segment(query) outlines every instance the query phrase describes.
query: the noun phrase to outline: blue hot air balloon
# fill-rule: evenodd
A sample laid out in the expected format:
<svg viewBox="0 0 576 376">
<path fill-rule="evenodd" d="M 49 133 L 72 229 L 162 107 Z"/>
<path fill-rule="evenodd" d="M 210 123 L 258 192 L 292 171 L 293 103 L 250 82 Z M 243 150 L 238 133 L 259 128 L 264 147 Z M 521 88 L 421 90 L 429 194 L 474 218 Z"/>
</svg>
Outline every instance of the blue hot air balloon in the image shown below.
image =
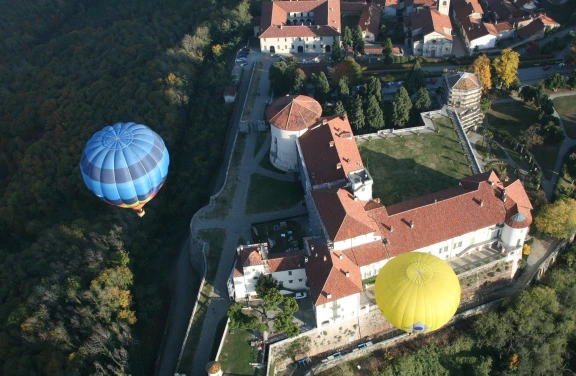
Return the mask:
<svg viewBox="0 0 576 376">
<path fill-rule="evenodd" d="M 130 208 L 136 211 L 141 218 L 144 214 L 143 206 L 155 196 L 166 180 L 169 164 L 169 154 L 161 137 L 147 126 L 131 122 L 129 123 L 119 123 L 106 127 L 93 135 L 86 145 L 80 163 L 80 167 L 85 184 L 93 193 L 107 203 L 124 208 Z"/>
</svg>

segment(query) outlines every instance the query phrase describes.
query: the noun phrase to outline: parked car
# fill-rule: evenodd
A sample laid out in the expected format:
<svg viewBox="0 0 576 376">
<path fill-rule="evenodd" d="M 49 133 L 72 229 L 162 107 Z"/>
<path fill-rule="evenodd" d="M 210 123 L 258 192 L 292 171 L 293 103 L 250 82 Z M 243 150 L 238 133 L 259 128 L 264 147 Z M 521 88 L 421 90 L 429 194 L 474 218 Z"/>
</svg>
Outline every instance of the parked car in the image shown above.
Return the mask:
<svg viewBox="0 0 576 376">
<path fill-rule="evenodd" d="M 238 63 L 242 63 L 247 61 L 248 60 L 244 57 L 240 57 L 242 58 L 237 58 L 236 61 Z"/>
<path fill-rule="evenodd" d="M 307 358 L 300 359 L 297 363 L 298 363 L 298 367 L 303 367 L 307 365 L 311 362 L 310 358 L 307 357 Z"/>
<path fill-rule="evenodd" d="M 397 84 L 397 86 L 402 86 L 404 82 L 403 81 L 399 81 L 395 84 Z"/>
<path fill-rule="evenodd" d="M 363 343 L 358 345 L 358 349 L 363 349 L 369 347 L 373 345 L 373 344 L 370 340 L 370 342 Z"/>
<path fill-rule="evenodd" d="M 550 69 L 552 67 L 549 65 L 547 65 L 542 69 L 546 71 Z"/>
<path fill-rule="evenodd" d="M 561 63 L 556 66 L 558 67 L 556 68 L 561 69 L 565 67 L 565 64 L 563 63 Z"/>
<path fill-rule="evenodd" d="M 307 297 L 307 294 L 304 292 L 299 292 L 295 294 L 295 299 L 303 299 Z"/>
<path fill-rule="evenodd" d="M 393 82 L 390 81 L 386 83 L 386 87 L 389 87 L 393 85 Z"/>
<path fill-rule="evenodd" d="M 331 356 L 335 359 L 340 358 L 342 356 L 341 352 L 338 352 L 334 354 Z"/>
<path fill-rule="evenodd" d="M 246 53 L 241 52 L 237 54 L 237 58 L 243 57 L 247 57 L 248 54 Z"/>
</svg>

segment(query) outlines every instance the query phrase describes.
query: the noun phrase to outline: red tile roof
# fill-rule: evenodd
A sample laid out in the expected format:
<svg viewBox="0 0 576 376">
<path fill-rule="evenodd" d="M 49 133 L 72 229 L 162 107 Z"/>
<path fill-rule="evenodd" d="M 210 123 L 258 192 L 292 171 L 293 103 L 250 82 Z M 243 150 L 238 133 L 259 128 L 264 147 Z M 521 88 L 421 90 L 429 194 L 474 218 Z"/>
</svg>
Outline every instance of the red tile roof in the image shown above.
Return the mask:
<svg viewBox="0 0 576 376">
<path fill-rule="evenodd" d="M 285 1 L 263 2 L 262 7 L 260 27 L 261 31 L 259 38 L 302 37 L 325 36 L 339 36 L 341 28 L 340 13 L 340 0 L 320 0 L 318 1 Z M 286 26 L 286 22 L 288 18 L 288 13 L 314 12 L 314 25 L 310 26 Z"/>
<path fill-rule="evenodd" d="M 453 40 L 451 33 L 452 29 L 452 25 L 449 17 L 443 14 L 441 14 L 436 10 L 423 9 L 418 13 L 412 13 L 409 20 L 412 30 L 422 29 L 422 35 L 426 35 L 435 31 L 444 35 L 445 38 L 449 40 Z"/>
<path fill-rule="evenodd" d="M 278 129 L 290 131 L 300 131 L 305 129 L 317 122 L 322 113 L 322 107 L 317 101 L 310 97 L 302 95 L 291 95 L 276 99 L 268 108 L 266 112 L 266 117 L 269 122 Z"/>
<path fill-rule="evenodd" d="M 513 228 L 527 228 L 532 222 L 531 210 L 533 208 L 520 180 L 515 180 L 515 181 L 505 186 L 507 210 L 508 209 L 505 223 Z"/>
<path fill-rule="evenodd" d="M 272 273 L 276 272 L 292 270 L 302 268 L 304 268 L 304 258 L 305 256 L 304 251 L 294 251 L 282 253 L 269 253 L 267 262 L 270 270 Z"/>
<path fill-rule="evenodd" d="M 345 115 L 341 117 L 335 116 L 323 118 L 326 122 L 310 129 L 298 139 L 300 145 L 308 174 L 312 185 L 315 185 L 334 182 L 347 178 L 349 172 L 358 170 L 364 168 L 362 160 L 356 144 L 348 118 Z"/>
<path fill-rule="evenodd" d="M 353 195 L 346 189 L 333 187 L 324 189 L 315 190 L 311 192 L 313 200 L 326 229 L 332 241 L 336 242 L 353 238 L 373 232 L 377 230 L 376 226 L 370 219 L 364 209 L 365 202 L 355 201 Z"/>
<path fill-rule="evenodd" d="M 544 25 L 557 27 L 561 25 L 556 21 L 544 13 L 545 14 L 540 14 L 538 18 L 544 23 Z"/>
<path fill-rule="evenodd" d="M 369 32 L 375 36 L 378 36 L 380 23 L 381 8 L 377 5 L 370 5 L 365 7 L 360 16 L 359 24 L 363 32 Z"/>
<path fill-rule="evenodd" d="M 262 257 L 259 252 L 259 246 L 253 246 L 249 247 L 244 247 L 240 252 L 236 261 L 234 272 L 234 277 L 240 277 L 244 275 L 243 268 L 251 266 L 263 265 Z"/>
<path fill-rule="evenodd" d="M 343 251 L 346 256 L 353 262 L 360 267 L 372 264 L 389 258 L 387 251 L 381 241 L 376 241 L 348 249 Z"/>
<path fill-rule="evenodd" d="M 369 206 L 368 214 L 378 226 L 387 250 L 391 257 L 404 253 L 416 250 L 480 229 L 500 223 L 520 212 L 527 218 L 519 226 L 531 222 L 530 204 L 521 183 L 512 183 L 511 198 L 507 188 L 507 200 L 506 205 L 502 202 L 501 189 L 502 185 L 491 171 L 480 175 L 462 180 L 462 186 L 453 188 L 387 207 L 374 205 Z M 495 182 L 493 186 L 487 179 L 481 180 L 481 178 L 488 178 Z M 519 201 L 520 205 L 516 204 L 515 199 Z"/>
<path fill-rule="evenodd" d="M 400 3 L 399 0 L 386 0 L 385 3 L 385 7 L 389 7 L 394 9 L 398 9 L 399 3 Z"/>
<path fill-rule="evenodd" d="M 545 29 L 546 27 L 541 19 L 536 19 L 526 26 L 518 29 L 517 33 L 520 38 L 525 40 L 530 38 L 536 35 L 544 35 Z"/>
<path fill-rule="evenodd" d="M 305 265 L 312 301 L 316 306 L 335 301 L 341 298 L 359 293 L 363 290 L 361 276 L 359 267 L 352 262 L 343 252 L 337 251 L 330 251 L 323 242 L 317 240 L 313 240 L 308 243 L 314 247 L 308 262 Z"/>
<path fill-rule="evenodd" d="M 495 29 L 499 32 L 508 31 L 513 29 L 513 25 L 508 22 L 496 22 L 494 25 Z"/>
<path fill-rule="evenodd" d="M 364 1 L 360 2 L 342 1 L 340 6 L 341 8 L 341 12 L 354 12 L 361 13 L 365 8 L 368 4 Z"/>
</svg>

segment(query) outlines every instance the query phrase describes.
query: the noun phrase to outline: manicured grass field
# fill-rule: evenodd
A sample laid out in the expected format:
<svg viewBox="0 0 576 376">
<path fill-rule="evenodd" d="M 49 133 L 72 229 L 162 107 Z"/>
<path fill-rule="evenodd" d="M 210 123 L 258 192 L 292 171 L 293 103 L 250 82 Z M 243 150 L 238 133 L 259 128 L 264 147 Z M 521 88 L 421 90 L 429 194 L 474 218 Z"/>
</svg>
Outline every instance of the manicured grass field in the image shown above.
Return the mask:
<svg viewBox="0 0 576 376">
<path fill-rule="evenodd" d="M 255 368 L 249 365 L 249 363 L 253 363 L 257 361 L 258 352 L 250 347 L 250 341 L 256 341 L 255 337 L 248 331 L 239 329 L 235 329 L 234 334 L 226 333 L 226 338 L 218 360 L 222 366 L 223 374 L 244 375 L 254 375 Z"/>
<path fill-rule="evenodd" d="M 506 130 L 514 137 L 519 137 L 521 132 L 537 122 L 538 116 L 537 110 L 520 102 L 513 102 L 511 103 L 504 103 L 494 104 L 488 114 L 488 121 L 489 125 L 497 128 Z M 544 171 L 545 178 L 549 179 L 553 176 L 554 168 L 559 150 L 561 144 L 546 144 L 535 146 L 530 150 Z M 519 150 L 515 150 L 513 145 L 503 144 L 507 151 L 515 162 L 522 167 L 529 168 L 527 161 L 520 155 Z"/>
<path fill-rule="evenodd" d="M 251 177 L 247 201 L 245 209 L 245 214 L 255 214 L 283 210 L 291 208 L 302 200 L 302 193 L 299 185 L 295 182 L 291 182 L 278 180 L 259 174 L 253 174 Z"/>
<path fill-rule="evenodd" d="M 565 97 L 560 97 L 553 100 L 555 108 L 561 117 L 565 129 L 568 136 L 573 139 L 576 139 L 576 96 L 569 96 Z"/>
<path fill-rule="evenodd" d="M 448 118 L 442 117 L 433 121 L 439 132 L 391 138 L 384 140 L 380 139 L 362 143 L 358 145 L 363 162 L 374 179 L 373 190 L 373 197 L 378 197 L 384 205 L 389 205 L 404 201 L 458 185 L 458 179 L 472 174 L 469 164 L 462 148 L 454 126 Z"/>
</svg>

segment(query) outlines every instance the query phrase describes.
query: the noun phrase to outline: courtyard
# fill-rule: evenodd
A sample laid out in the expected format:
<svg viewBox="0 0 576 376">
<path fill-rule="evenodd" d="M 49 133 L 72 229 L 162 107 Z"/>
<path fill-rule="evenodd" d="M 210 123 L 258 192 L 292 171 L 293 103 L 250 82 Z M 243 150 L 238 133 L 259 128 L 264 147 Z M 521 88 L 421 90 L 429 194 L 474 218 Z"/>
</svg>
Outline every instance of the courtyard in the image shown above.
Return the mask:
<svg viewBox="0 0 576 376">
<path fill-rule="evenodd" d="M 459 179 L 472 174 L 469 164 L 456 132 L 455 127 L 447 117 L 441 117 L 434 120 L 437 132 L 375 140 L 361 143 L 358 147 L 364 164 L 369 171 L 374 181 L 373 188 L 373 197 L 378 197 L 384 205 L 390 205 L 456 186 Z"/>
<path fill-rule="evenodd" d="M 555 108 L 558 113 L 562 119 L 565 130 L 568 136 L 573 139 L 576 139 L 576 98 L 573 96 L 568 96 L 564 97 L 558 97 L 553 100 Z"/>
<path fill-rule="evenodd" d="M 281 219 L 269 222 L 252 224 L 251 230 L 254 243 L 269 243 L 269 253 L 279 253 L 286 252 L 292 249 L 303 249 L 303 239 L 306 235 L 305 228 L 303 223 L 307 221 L 307 216 L 293 219 Z"/>
</svg>

